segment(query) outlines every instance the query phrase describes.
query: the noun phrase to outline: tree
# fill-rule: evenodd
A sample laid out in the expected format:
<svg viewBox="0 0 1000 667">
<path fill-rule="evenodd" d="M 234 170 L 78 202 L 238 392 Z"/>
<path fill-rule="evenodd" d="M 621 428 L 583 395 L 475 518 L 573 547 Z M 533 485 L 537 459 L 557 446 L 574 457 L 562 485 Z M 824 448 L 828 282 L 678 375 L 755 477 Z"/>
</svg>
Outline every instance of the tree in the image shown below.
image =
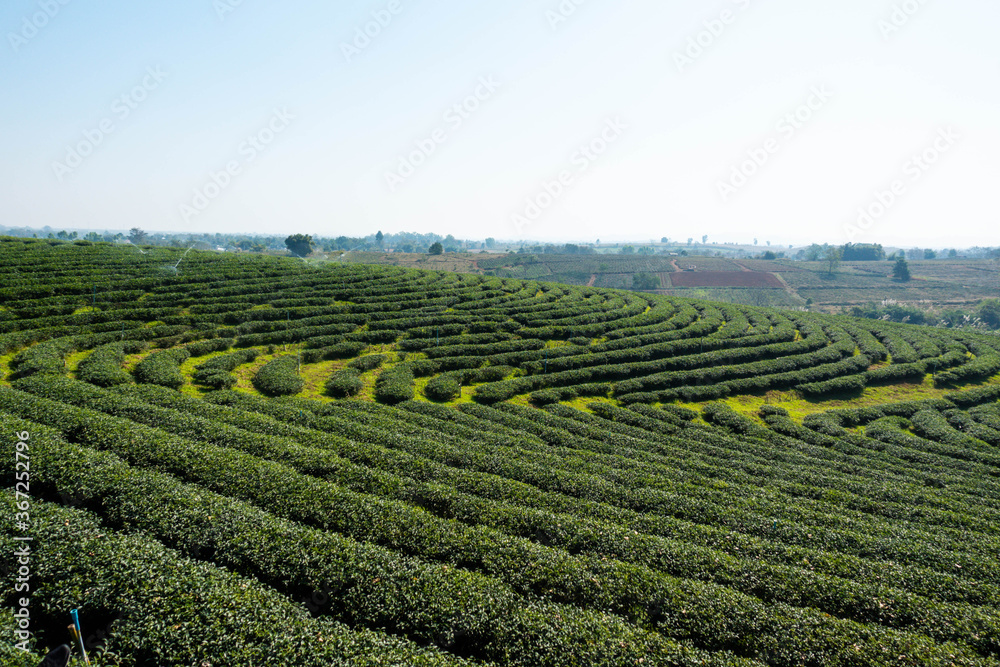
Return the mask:
<svg viewBox="0 0 1000 667">
<path fill-rule="evenodd" d="M 948 252 L 948 257 L 951 258 L 956 258 L 958 257 L 958 253 L 956 249 L 950 249 Z"/>
<path fill-rule="evenodd" d="M 907 282 L 912 278 L 905 258 L 899 257 L 896 261 L 893 270 L 893 278 L 900 281 Z"/>
<path fill-rule="evenodd" d="M 831 246 L 827 248 L 824 259 L 828 264 L 828 271 L 831 277 L 842 259 L 842 248 L 838 246 Z"/>
<path fill-rule="evenodd" d="M 925 249 L 923 252 L 923 258 L 926 260 L 931 260 L 936 259 L 937 255 L 936 251 L 929 249 Z"/>
<path fill-rule="evenodd" d="M 432 255 L 442 255 L 444 251 L 444 246 L 439 242 L 434 242 L 429 248 L 428 252 Z"/>
<path fill-rule="evenodd" d="M 977 313 L 978 317 L 985 323 L 994 328 L 1000 327 L 1000 299 L 987 299 L 980 303 Z"/>
<path fill-rule="evenodd" d="M 384 247 L 383 246 L 384 240 L 384 236 L 382 232 L 378 231 L 375 237 L 376 243 L 379 247 L 380 248 Z"/>
<path fill-rule="evenodd" d="M 630 245 L 625 245 L 627 246 L 622 247 L 620 253 L 624 255 L 625 254 L 634 254 L 635 250 L 634 246 Z"/>
<path fill-rule="evenodd" d="M 885 259 L 885 252 L 883 248 L 880 244 L 855 244 L 849 243 L 844 246 L 843 259 L 846 261 L 880 261 Z"/>
<path fill-rule="evenodd" d="M 772 251 L 768 250 L 769 251 L 764 252 L 761 258 L 765 260 L 775 260 L 778 258 L 777 254 Z"/>
<path fill-rule="evenodd" d="M 104 240 L 102 236 L 96 232 L 90 232 L 83 238 L 86 240 L 92 242 L 100 242 Z"/>
<path fill-rule="evenodd" d="M 485 240 L 485 246 L 486 248 L 491 250 L 495 248 L 496 244 L 496 239 L 491 237 Z"/>
<path fill-rule="evenodd" d="M 661 285 L 661 282 L 658 276 L 650 273 L 638 273 L 633 276 L 632 289 L 637 290 L 650 290 L 659 289 Z"/>
<path fill-rule="evenodd" d="M 313 239 L 310 235 L 297 234 L 285 238 L 285 244 L 288 250 L 295 255 L 304 258 L 312 252 L 314 247 Z"/>
<path fill-rule="evenodd" d="M 661 243 L 665 244 L 669 243 L 669 238 L 664 236 L 664 237 L 661 238 Z"/>
<path fill-rule="evenodd" d="M 758 239 L 756 238 L 755 237 L 753 241 L 755 246 L 759 245 L 758 244 Z"/>
<path fill-rule="evenodd" d="M 147 235 L 141 228 L 136 227 L 131 229 L 128 237 L 130 241 L 134 244 L 138 245 L 143 243 L 146 239 Z"/>
<path fill-rule="evenodd" d="M 702 238 L 702 243 L 705 244 L 706 244 L 708 239 L 708 235 L 703 235 Z"/>
</svg>

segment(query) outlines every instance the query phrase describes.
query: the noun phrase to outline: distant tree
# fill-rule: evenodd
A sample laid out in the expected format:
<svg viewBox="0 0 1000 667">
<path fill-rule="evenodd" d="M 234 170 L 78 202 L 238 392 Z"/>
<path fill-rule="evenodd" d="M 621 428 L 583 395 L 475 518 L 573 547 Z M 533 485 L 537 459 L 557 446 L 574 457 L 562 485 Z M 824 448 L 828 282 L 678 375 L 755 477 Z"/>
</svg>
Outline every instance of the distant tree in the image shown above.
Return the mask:
<svg viewBox="0 0 1000 667">
<path fill-rule="evenodd" d="M 382 249 L 384 242 L 384 236 L 382 232 L 378 231 L 375 237 L 376 243 L 380 249 L 381 247 Z"/>
<path fill-rule="evenodd" d="M 936 259 L 937 255 L 936 251 L 929 249 L 925 249 L 923 252 L 923 259 L 927 260 L 931 260 Z"/>
<path fill-rule="evenodd" d="M 991 327 L 996 328 L 1000 327 L 1000 299 L 987 299 L 980 304 L 977 310 L 977 314 L 980 319 Z"/>
<path fill-rule="evenodd" d="M 622 247 L 620 252 L 622 253 L 620 254 L 634 254 L 635 252 L 635 248 L 631 245 L 627 245 L 623 247 Z"/>
<path fill-rule="evenodd" d="M 702 243 L 705 244 L 706 244 L 708 239 L 708 235 L 703 235 L 702 238 Z"/>
<path fill-rule="evenodd" d="M 130 230 L 128 238 L 134 244 L 138 245 L 144 243 L 148 235 L 141 228 L 135 227 Z"/>
<path fill-rule="evenodd" d="M 948 252 L 948 257 L 951 258 L 957 258 L 958 254 L 957 250 L 955 249 L 950 249 Z"/>
<path fill-rule="evenodd" d="M 814 243 L 805 249 L 805 257 L 806 261 L 818 261 L 823 255 L 826 247 Z"/>
<path fill-rule="evenodd" d="M 56 235 L 57 239 L 67 240 L 69 239 L 69 235 L 67 231 L 63 230 L 60 230 Z"/>
<path fill-rule="evenodd" d="M 650 290 L 659 289 L 661 285 L 659 277 L 653 274 L 644 272 L 633 275 L 632 289 L 639 290 Z"/>
<path fill-rule="evenodd" d="M 670 243 L 669 242 L 669 238 L 664 236 L 665 237 L 662 237 L 660 242 L 664 244 Z"/>
<path fill-rule="evenodd" d="M 439 242 L 434 242 L 429 248 L 428 252 L 432 255 L 442 255 L 444 251 L 444 246 Z"/>
<path fill-rule="evenodd" d="M 694 239 L 690 237 L 687 240 L 687 245 L 690 246 L 693 244 Z"/>
<path fill-rule="evenodd" d="M 824 259 L 828 265 L 828 273 L 832 276 L 835 270 L 839 266 L 842 255 L 842 248 L 838 246 L 831 246 L 826 249 Z"/>
<path fill-rule="evenodd" d="M 912 278 L 905 258 L 899 256 L 893 268 L 893 277 L 897 280 L 905 282 L 909 281 Z"/>
<path fill-rule="evenodd" d="M 766 245 L 769 247 L 771 246 L 771 242 L 770 241 L 766 241 Z"/>
<path fill-rule="evenodd" d="M 92 242 L 100 242 L 104 240 L 104 237 L 96 232 L 90 232 L 83 238 L 86 240 Z"/>
<path fill-rule="evenodd" d="M 292 253 L 297 256 L 304 258 L 312 252 L 314 247 L 313 239 L 310 235 L 296 234 L 287 237 L 284 242 L 287 249 Z"/>
<path fill-rule="evenodd" d="M 913 248 L 906 251 L 906 258 L 910 260 L 918 260 L 923 258 L 923 250 L 917 248 Z"/>
<path fill-rule="evenodd" d="M 761 258 L 765 260 L 775 260 L 779 257 L 772 251 L 768 250 L 762 254 Z"/>
<path fill-rule="evenodd" d="M 496 243 L 497 243 L 495 238 L 490 237 L 485 240 L 485 247 L 488 249 L 493 249 L 496 247 Z"/>
<path fill-rule="evenodd" d="M 637 251 L 639 255 L 655 255 L 655 249 L 650 246 L 642 246 Z"/>
<path fill-rule="evenodd" d="M 758 244 L 758 239 L 756 238 L 754 238 L 753 242 L 756 247 Z"/>
<path fill-rule="evenodd" d="M 880 244 L 855 244 L 849 243 L 844 246 L 843 257 L 843 261 L 881 261 L 885 259 L 885 252 L 883 248 Z"/>
</svg>

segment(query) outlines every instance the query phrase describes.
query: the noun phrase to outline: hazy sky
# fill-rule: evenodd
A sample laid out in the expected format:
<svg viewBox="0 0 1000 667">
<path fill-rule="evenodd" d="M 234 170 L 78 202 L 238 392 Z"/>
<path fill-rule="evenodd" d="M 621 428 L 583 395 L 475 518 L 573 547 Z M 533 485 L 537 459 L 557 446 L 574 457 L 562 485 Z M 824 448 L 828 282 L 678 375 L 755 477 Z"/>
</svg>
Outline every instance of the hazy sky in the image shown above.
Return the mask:
<svg viewBox="0 0 1000 667">
<path fill-rule="evenodd" d="M 168 2 L 56 0 L 2 0 L 0 72 L 2 147 L 0 151 L 0 224 L 88 228 L 362 235 L 375 232 L 430 231 L 467 238 L 609 241 L 710 236 L 709 241 L 862 242 L 943 247 L 1000 244 L 997 185 L 1000 175 L 1000 4 L 993 0 L 837 0 L 717 0 L 705 2 L 577 0 L 320 2 L 313 0 L 172 0 Z"/>
</svg>

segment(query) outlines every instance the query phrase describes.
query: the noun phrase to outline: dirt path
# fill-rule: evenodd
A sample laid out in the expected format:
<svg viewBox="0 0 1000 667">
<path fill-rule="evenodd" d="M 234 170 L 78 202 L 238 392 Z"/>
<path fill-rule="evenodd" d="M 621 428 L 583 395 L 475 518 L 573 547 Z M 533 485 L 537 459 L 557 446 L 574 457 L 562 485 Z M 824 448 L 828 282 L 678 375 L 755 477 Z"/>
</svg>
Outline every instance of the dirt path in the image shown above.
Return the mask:
<svg viewBox="0 0 1000 667">
<path fill-rule="evenodd" d="M 747 272 L 752 271 L 744 265 L 740 263 L 733 260 L 732 260 L 735 265 L 739 267 L 741 271 Z"/>
<path fill-rule="evenodd" d="M 783 277 L 780 273 L 775 272 L 771 274 L 783 285 L 785 290 L 790 296 L 804 304 L 807 301 L 802 297 L 785 281 Z"/>
<path fill-rule="evenodd" d="M 672 259 L 670 263 L 674 270 L 678 272 L 682 271 L 682 269 L 678 266 L 677 261 L 676 259 Z"/>
<path fill-rule="evenodd" d="M 593 287 L 595 283 L 597 278 L 597 274 L 592 274 L 587 284 L 587 287 Z"/>
</svg>

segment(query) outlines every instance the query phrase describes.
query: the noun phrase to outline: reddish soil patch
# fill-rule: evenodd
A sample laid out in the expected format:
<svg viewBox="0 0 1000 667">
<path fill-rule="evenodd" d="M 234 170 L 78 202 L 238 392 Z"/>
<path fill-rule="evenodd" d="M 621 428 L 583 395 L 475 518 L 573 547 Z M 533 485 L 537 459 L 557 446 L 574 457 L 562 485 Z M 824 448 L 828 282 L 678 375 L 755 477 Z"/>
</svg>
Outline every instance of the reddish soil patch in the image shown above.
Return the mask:
<svg viewBox="0 0 1000 667">
<path fill-rule="evenodd" d="M 776 276 L 768 272 L 752 271 L 701 271 L 689 272 L 685 271 L 671 274 L 670 279 L 673 285 L 679 287 L 740 287 L 763 288 L 782 288 L 783 286 Z"/>
</svg>

